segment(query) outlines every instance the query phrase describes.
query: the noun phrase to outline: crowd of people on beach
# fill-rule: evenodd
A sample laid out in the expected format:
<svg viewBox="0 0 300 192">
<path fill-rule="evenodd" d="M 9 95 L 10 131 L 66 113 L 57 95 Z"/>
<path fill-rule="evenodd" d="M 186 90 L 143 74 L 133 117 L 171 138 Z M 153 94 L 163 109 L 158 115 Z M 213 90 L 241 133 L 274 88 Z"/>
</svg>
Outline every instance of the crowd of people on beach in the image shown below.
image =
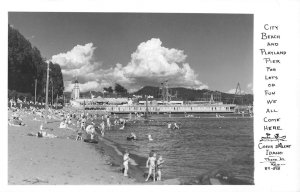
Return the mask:
<svg viewBox="0 0 300 192">
<path fill-rule="evenodd" d="M 33 121 L 40 121 L 41 123 L 37 133 L 28 133 L 28 136 L 33 136 L 41 138 L 56 138 L 59 136 L 47 132 L 47 122 L 53 121 L 59 122 L 59 126 L 56 128 L 63 129 L 68 129 L 75 132 L 76 136 L 75 140 L 93 143 L 98 143 L 99 137 L 104 137 L 106 131 L 114 129 L 124 130 L 127 126 L 128 121 L 132 121 L 135 123 L 142 115 L 138 113 L 135 114 L 134 120 L 131 113 L 128 118 L 121 118 L 114 114 L 105 114 L 91 113 L 83 111 L 77 111 L 73 109 L 65 107 L 65 108 L 57 110 L 58 109 L 48 108 L 47 110 L 43 107 L 44 103 L 35 103 L 31 101 L 22 101 L 18 99 L 17 101 L 10 100 L 8 110 L 12 112 L 12 114 L 8 121 L 9 126 L 26 126 L 21 117 L 26 115 L 31 115 Z M 157 153 L 152 150 L 146 163 L 146 168 L 148 168 L 148 176 L 145 175 L 147 182 L 151 177 L 153 181 L 160 181 L 162 177 L 162 164 L 164 163 L 161 154 L 157 160 Z M 129 164 L 132 160 L 127 149 L 123 155 L 123 172 L 124 176 L 128 176 Z M 127 140 L 134 141 L 138 139 L 136 133 L 132 132 L 127 136 Z M 170 129 L 179 129 L 179 125 L 175 121 L 173 124 L 168 122 L 167 127 Z M 153 141 L 152 135 L 147 134 L 147 138 L 149 141 Z"/>
<path fill-rule="evenodd" d="M 159 139 L 152 138 L 152 134 L 146 133 L 143 135 L 138 135 L 131 130 L 131 125 L 144 120 L 143 113 L 137 113 L 129 114 L 128 117 L 109 113 L 100 113 L 96 111 L 91 111 L 77 110 L 73 108 L 65 107 L 61 109 L 56 109 L 50 106 L 46 111 L 45 107 L 45 103 L 29 101 L 23 101 L 19 99 L 15 100 L 11 99 L 9 101 L 8 108 L 9 112 L 8 125 L 12 127 L 28 127 L 26 120 L 30 117 L 32 121 L 40 121 L 39 129 L 35 132 L 31 132 L 26 135 L 41 138 L 59 138 L 61 137 L 51 133 L 52 130 L 47 127 L 48 122 L 59 122 L 58 129 L 67 129 L 74 132 L 74 137 L 76 141 L 81 141 L 91 143 L 97 143 L 100 139 L 105 137 L 106 133 L 112 130 L 123 130 L 125 139 L 129 142 L 138 142 L 141 140 L 154 143 Z M 147 169 L 144 173 L 144 177 L 146 182 L 150 180 L 154 182 L 158 181 L 162 181 L 162 172 L 165 161 L 162 155 L 151 149 L 147 159 L 145 168 Z M 130 155 L 129 150 L 126 148 L 124 153 L 119 153 L 123 160 L 122 167 L 123 175 L 128 178 L 131 165 L 134 165 L 134 160 Z M 165 127 L 171 131 L 179 130 L 182 124 L 170 120 L 164 122 L 162 127 Z M 217 113 L 216 113 L 214 118 L 223 118 L 225 117 Z M 184 114 L 185 118 L 195 117 L 193 115 Z M 148 123 L 156 120 L 151 119 L 147 119 Z M 125 135 L 129 130 L 130 134 Z"/>
</svg>

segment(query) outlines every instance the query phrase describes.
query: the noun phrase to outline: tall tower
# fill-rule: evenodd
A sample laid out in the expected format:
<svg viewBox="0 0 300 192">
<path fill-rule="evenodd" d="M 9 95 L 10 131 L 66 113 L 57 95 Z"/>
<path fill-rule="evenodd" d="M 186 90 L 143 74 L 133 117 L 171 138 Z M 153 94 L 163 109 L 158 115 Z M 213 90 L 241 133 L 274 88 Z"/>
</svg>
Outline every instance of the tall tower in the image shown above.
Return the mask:
<svg viewBox="0 0 300 192">
<path fill-rule="evenodd" d="M 167 79 L 165 82 L 164 80 L 163 84 L 162 82 L 159 90 L 159 94 L 158 95 L 162 97 L 162 99 L 163 103 L 168 102 L 172 100 L 172 98 L 177 98 L 177 90 L 176 92 L 173 96 L 171 90 L 169 90 L 168 81 Z"/>
<path fill-rule="evenodd" d="M 72 91 L 72 99 L 74 99 L 75 100 L 80 98 L 80 93 L 79 84 L 77 79 L 77 75 L 76 78 L 76 79 L 74 83 L 74 87 Z"/>
<path fill-rule="evenodd" d="M 239 82 L 238 82 L 234 96 L 233 100 L 233 104 L 236 104 L 234 103 L 236 98 L 239 98 L 241 103 L 239 103 L 243 105 L 243 94 L 241 90 L 241 88 Z"/>
</svg>

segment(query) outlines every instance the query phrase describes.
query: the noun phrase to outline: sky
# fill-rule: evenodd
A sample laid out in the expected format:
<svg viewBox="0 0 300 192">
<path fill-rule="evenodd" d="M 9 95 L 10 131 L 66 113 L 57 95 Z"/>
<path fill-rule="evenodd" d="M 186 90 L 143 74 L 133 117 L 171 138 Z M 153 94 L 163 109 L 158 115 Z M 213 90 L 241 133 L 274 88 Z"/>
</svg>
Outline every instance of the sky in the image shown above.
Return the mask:
<svg viewBox="0 0 300 192">
<path fill-rule="evenodd" d="M 18 30 L 35 46 L 40 50 L 42 56 L 47 60 L 56 63 L 61 66 L 64 79 L 65 91 L 71 91 L 76 77 L 79 81 L 81 91 L 102 91 L 104 87 L 113 86 L 116 82 L 133 92 L 144 86 L 159 86 L 161 82 L 168 80 L 169 87 L 184 87 L 196 89 L 207 89 L 225 92 L 234 93 L 238 81 L 244 93 L 253 93 L 253 15 L 245 14 L 205 14 L 163 13 L 76 13 L 10 12 L 8 16 L 8 23 Z"/>
</svg>

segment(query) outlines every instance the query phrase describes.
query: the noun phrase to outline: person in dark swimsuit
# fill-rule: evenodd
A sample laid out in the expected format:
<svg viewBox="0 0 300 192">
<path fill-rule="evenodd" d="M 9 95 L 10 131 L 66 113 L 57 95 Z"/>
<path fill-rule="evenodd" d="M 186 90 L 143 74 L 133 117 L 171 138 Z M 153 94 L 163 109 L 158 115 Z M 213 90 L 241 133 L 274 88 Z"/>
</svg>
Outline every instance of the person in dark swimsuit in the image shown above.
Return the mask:
<svg viewBox="0 0 300 192">
<path fill-rule="evenodd" d="M 157 175 L 158 173 L 157 180 L 160 181 L 161 181 L 162 174 L 161 169 L 162 171 L 162 165 L 164 162 L 164 161 L 161 155 L 160 155 L 158 160 L 157 161 L 157 166 L 156 164 L 157 168 L 156 166 L 157 170 Z"/>
</svg>

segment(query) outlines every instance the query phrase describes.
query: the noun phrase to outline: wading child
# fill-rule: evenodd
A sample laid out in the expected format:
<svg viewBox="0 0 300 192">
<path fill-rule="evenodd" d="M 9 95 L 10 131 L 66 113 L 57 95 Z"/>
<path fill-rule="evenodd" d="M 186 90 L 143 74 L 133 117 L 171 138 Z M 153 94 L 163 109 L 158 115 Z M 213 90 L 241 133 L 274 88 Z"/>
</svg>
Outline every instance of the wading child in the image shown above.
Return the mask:
<svg viewBox="0 0 300 192">
<path fill-rule="evenodd" d="M 160 181 L 161 181 L 162 172 L 161 174 L 162 165 L 164 162 L 164 161 L 161 155 L 160 155 L 158 160 L 157 161 L 157 173 L 158 175 L 157 180 Z"/>
<path fill-rule="evenodd" d="M 166 124 L 168 125 L 168 129 L 171 129 L 172 124 L 170 123 Z"/>
<path fill-rule="evenodd" d="M 179 129 L 179 127 L 175 121 L 174 126 L 173 130 L 174 129 Z"/>
<path fill-rule="evenodd" d="M 126 176 L 128 176 L 128 172 L 129 166 L 128 166 L 130 158 L 129 159 L 129 154 L 127 150 L 126 150 L 124 155 L 123 158 L 124 172 L 124 176 L 128 177 Z"/>
<path fill-rule="evenodd" d="M 111 126 L 111 125 L 109 116 L 107 116 L 107 127 L 109 131 Z"/>
<path fill-rule="evenodd" d="M 153 175 L 153 182 L 155 182 L 155 175 L 156 159 L 156 153 L 153 153 L 153 156 L 149 156 L 148 161 L 147 159 L 146 165 L 147 169 L 149 166 L 149 170 L 148 175 L 145 181 L 149 181 L 148 180 L 150 177 L 152 173 Z"/>
<path fill-rule="evenodd" d="M 105 131 L 105 125 L 103 120 L 100 125 L 100 128 L 101 136 L 104 137 Z"/>
</svg>

